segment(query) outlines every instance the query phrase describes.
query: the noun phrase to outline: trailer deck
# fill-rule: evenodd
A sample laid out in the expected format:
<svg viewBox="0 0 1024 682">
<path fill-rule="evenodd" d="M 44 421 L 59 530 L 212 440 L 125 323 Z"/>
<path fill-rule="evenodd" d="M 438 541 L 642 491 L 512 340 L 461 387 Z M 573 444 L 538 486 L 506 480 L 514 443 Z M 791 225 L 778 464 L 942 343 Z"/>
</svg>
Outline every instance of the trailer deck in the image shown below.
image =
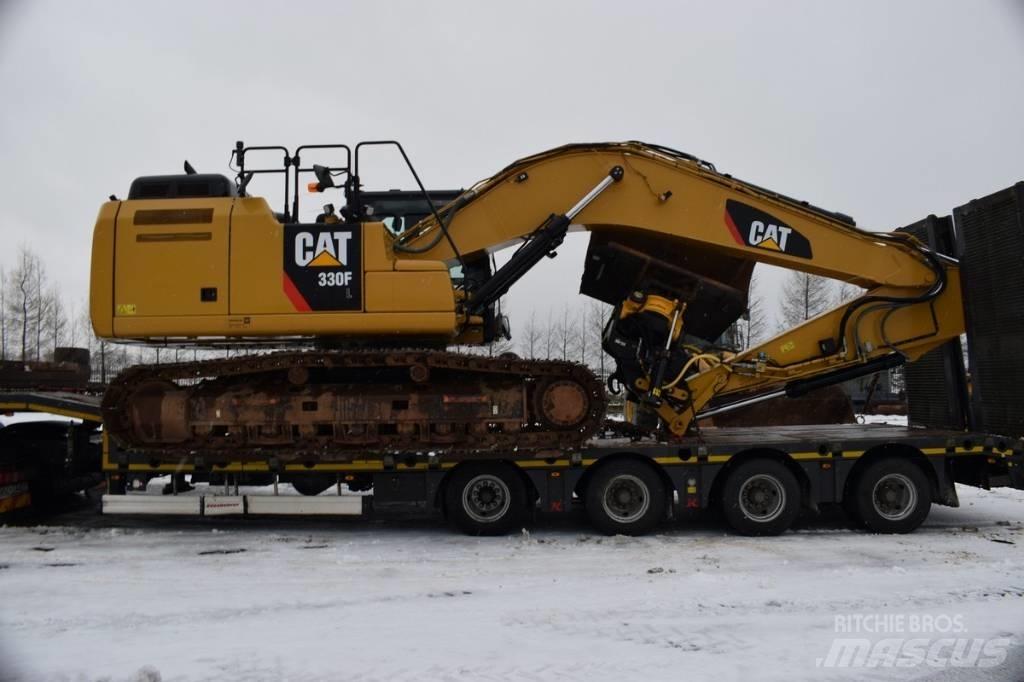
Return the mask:
<svg viewBox="0 0 1024 682">
<path fill-rule="evenodd" d="M 702 432 L 671 443 L 632 441 L 625 439 L 594 440 L 584 452 L 584 459 L 601 457 L 608 448 L 625 448 L 657 459 L 672 458 L 685 462 L 695 459 L 702 463 L 722 463 L 737 454 L 753 450 L 778 450 L 800 461 L 855 459 L 881 444 L 899 444 L 918 449 L 925 455 L 943 454 L 956 456 L 994 453 L 1000 457 L 1024 449 L 1021 441 L 992 435 L 950 430 L 914 428 L 897 424 L 847 424 L 706 428 Z"/>
<path fill-rule="evenodd" d="M 102 395 L 95 393 L 90 393 L 54 390 L 22 390 L 18 391 L 0 391 L 0 413 L 33 412 L 53 414 L 98 424 L 102 421 L 100 406 Z"/>
</svg>

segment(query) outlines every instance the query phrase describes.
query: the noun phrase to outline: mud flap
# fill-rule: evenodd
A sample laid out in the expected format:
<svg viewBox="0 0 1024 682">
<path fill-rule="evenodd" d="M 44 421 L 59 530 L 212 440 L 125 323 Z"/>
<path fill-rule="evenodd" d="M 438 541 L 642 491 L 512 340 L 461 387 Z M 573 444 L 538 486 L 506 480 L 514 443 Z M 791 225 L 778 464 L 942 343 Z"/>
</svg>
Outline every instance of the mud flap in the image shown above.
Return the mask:
<svg viewBox="0 0 1024 682">
<path fill-rule="evenodd" d="M 1019 453 L 1011 456 L 1006 460 L 1009 483 L 1010 487 L 1020 490 L 1024 490 L 1024 453 Z"/>
<path fill-rule="evenodd" d="M 936 477 L 937 487 L 934 503 L 956 508 L 960 506 L 959 500 L 955 484 L 955 479 L 953 474 L 952 463 L 949 457 L 945 457 L 942 467 L 933 458 L 932 462 Z"/>
</svg>

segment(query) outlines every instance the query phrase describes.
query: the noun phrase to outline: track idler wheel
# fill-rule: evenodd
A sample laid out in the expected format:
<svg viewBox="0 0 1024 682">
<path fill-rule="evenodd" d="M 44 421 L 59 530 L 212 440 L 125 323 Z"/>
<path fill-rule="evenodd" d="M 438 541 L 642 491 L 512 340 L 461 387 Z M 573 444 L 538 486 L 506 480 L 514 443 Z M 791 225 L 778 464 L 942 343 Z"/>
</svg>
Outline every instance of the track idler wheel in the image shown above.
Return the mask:
<svg viewBox="0 0 1024 682">
<path fill-rule="evenodd" d="M 168 381 L 152 380 L 141 384 L 133 391 L 128 405 L 127 422 L 130 428 L 142 442 L 177 443 L 183 442 L 192 435 L 188 425 L 188 392 Z"/>
<path fill-rule="evenodd" d="M 534 392 L 534 409 L 538 419 L 546 425 L 556 428 L 565 429 L 574 427 L 585 421 L 590 409 L 590 399 L 585 388 L 576 382 L 567 380 L 540 381 Z"/>
</svg>

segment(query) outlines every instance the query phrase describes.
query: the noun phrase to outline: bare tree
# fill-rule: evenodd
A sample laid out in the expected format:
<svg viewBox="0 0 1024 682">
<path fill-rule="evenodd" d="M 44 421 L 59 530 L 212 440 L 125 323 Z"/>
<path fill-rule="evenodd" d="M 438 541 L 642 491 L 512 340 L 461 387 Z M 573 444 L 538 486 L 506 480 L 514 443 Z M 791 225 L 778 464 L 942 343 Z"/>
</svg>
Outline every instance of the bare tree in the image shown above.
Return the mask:
<svg viewBox="0 0 1024 682">
<path fill-rule="evenodd" d="M 587 353 L 588 347 L 588 318 L 589 310 L 587 306 L 579 306 L 579 315 L 577 329 L 576 343 L 579 353 L 579 360 L 581 364 L 587 364 L 588 357 Z"/>
<path fill-rule="evenodd" d="M 554 325 L 552 331 L 555 341 L 555 350 L 561 360 L 566 361 L 575 355 L 575 351 L 582 330 L 577 327 L 577 320 L 570 312 L 567 304 L 563 306 L 561 315 Z"/>
<path fill-rule="evenodd" d="M 835 304 L 838 305 L 849 302 L 859 297 L 864 294 L 864 289 L 848 282 L 841 282 L 837 288 L 835 298 Z"/>
<path fill-rule="evenodd" d="M 6 290 L 7 286 L 7 272 L 2 268 L 0 268 L 0 360 L 6 361 L 8 353 L 7 344 L 8 321 L 7 312 Z"/>
<path fill-rule="evenodd" d="M 68 329 L 78 323 L 69 325 L 68 316 L 57 287 L 48 283 L 45 267 L 41 259 L 27 247 L 21 246 L 18 251 L 16 264 L 13 268 L 0 274 L 0 356 L 6 359 L 16 354 L 22 362 L 30 360 L 40 361 L 46 358 L 55 347 L 63 344 Z"/>
<path fill-rule="evenodd" d="M 556 346 L 556 335 L 553 324 L 551 310 L 548 309 L 547 324 L 544 330 L 544 359 L 551 359 L 553 350 Z"/>
<path fill-rule="evenodd" d="M 801 272 L 792 271 L 788 274 L 782 288 L 781 307 L 781 320 L 783 328 L 787 329 L 797 326 L 829 309 L 833 301 L 833 282 L 829 279 Z"/>
<path fill-rule="evenodd" d="M 47 328 L 49 336 L 49 345 L 51 352 L 64 343 L 66 329 L 68 326 L 68 317 L 58 291 L 55 286 L 50 291 L 46 297 L 49 301 L 48 306 L 48 311 Z"/>
<path fill-rule="evenodd" d="M 764 298 L 760 290 L 760 281 L 756 274 L 751 277 L 748 292 L 748 308 L 741 327 L 743 336 L 741 345 L 743 349 L 748 349 L 766 339 L 769 330 L 767 312 L 765 308 Z"/>
<path fill-rule="evenodd" d="M 43 335 L 45 331 L 52 303 L 51 299 L 46 293 L 46 277 L 44 264 L 41 259 L 35 257 L 36 262 L 34 276 L 33 296 L 34 304 L 33 317 L 34 339 L 34 353 L 36 361 L 40 361 L 42 357 Z"/>
<path fill-rule="evenodd" d="M 586 324 L 583 334 L 588 340 L 588 352 L 586 358 L 586 362 L 591 368 L 596 370 L 602 379 L 606 378 L 611 365 L 611 359 L 603 349 L 602 345 L 605 326 L 611 311 L 611 306 L 597 300 L 591 299 L 585 304 L 588 310 Z"/>
<path fill-rule="evenodd" d="M 520 336 L 520 343 L 519 348 L 524 357 L 532 359 L 537 358 L 541 348 L 544 338 L 544 331 L 538 326 L 536 318 L 536 311 L 532 311 L 529 319 L 523 328 L 523 332 Z"/>
<path fill-rule="evenodd" d="M 74 313 L 70 317 L 71 323 L 69 325 L 72 331 L 69 343 L 73 346 L 91 347 L 94 336 L 87 303 L 80 306 L 76 306 Z"/>
<path fill-rule="evenodd" d="M 90 362 L 92 373 L 91 380 L 105 383 L 111 368 L 110 349 L 111 345 L 94 334 L 90 317 L 88 306 L 84 305 L 76 309 L 76 315 L 71 318 L 70 327 L 74 330 L 71 340 L 72 345 L 87 348 L 90 352 Z"/>
<path fill-rule="evenodd" d="M 9 285 L 13 295 L 8 302 L 8 310 L 12 318 L 11 322 L 19 332 L 20 338 L 19 354 L 22 362 L 27 361 L 31 354 L 30 340 L 32 332 L 33 317 L 36 307 L 34 286 L 36 269 L 38 265 L 38 260 L 32 252 L 26 246 L 20 246 L 17 264 L 9 276 Z"/>
<path fill-rule="evenodd" d="M 91 353 L 94 358 L 97 354 L 99 358 L 99 372 L 98 379 L 101 384 L 106 384 L 108 379 L 109 359 L 109 345 L 104 339 L 96 339 L 96 347 L 99 353 Z"/>
</svg>

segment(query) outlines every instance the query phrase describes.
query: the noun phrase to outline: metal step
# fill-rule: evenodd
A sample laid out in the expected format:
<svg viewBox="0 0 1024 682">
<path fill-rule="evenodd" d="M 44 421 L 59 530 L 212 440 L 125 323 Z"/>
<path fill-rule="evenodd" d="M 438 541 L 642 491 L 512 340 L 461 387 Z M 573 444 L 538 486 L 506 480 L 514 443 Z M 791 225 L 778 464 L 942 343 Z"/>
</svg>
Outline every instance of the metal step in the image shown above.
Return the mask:
<svg viewBox="0 0 1024 682">
<path fill-rule="evenodd" d="M 310 497 L 293 495 L 162 495 L 129 493 L 116 495 L 107 494 L 102 496 L 102 513 L 116 515 L 179 515 L 204 516 L 279 515 L 359 516 L 363 514 L 367 497 L 352 495 Z"/>
</svg>

